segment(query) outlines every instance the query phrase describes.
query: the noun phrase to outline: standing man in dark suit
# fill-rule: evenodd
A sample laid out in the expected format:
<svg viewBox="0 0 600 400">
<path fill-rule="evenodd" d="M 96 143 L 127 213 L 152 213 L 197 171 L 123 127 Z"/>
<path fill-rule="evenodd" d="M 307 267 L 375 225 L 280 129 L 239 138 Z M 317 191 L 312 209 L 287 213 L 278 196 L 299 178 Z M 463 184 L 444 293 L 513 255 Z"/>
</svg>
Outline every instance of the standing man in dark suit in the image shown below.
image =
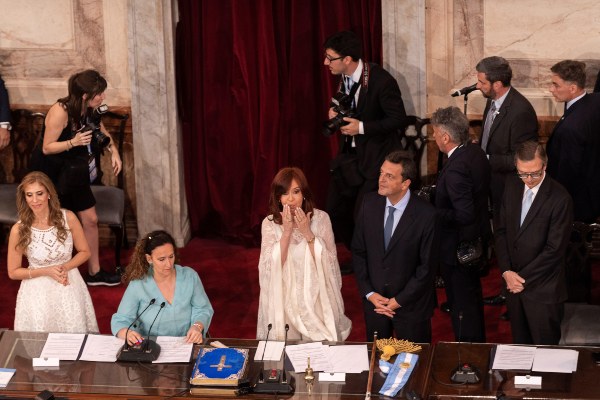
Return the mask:
<svg viewBox="0 0 600 400">
<path fill-rule="evenodd" d="M 4 82 L 0 76 L 0 150 L 6 147 L 10 142 L 11 119 L 10 108 L 8 93 L 5 87 Z"/>
<path fill-rule="evenodd" d="M 354 226 L 355 211 L 365 193 L 376 190 L 379 170 L 386 154 L 399 148 L 398 129 L 403 125 L 406 114 L 399 87 L 395 79 L 386 71 L 376 64 L 366 62 L 362 60 L 362 47 L 360 39 L 351 31 L 342 31 L 331 36 L 324 42 L 324 65 L 328 67 L 332 74 L 341 76 L 337 92 L 347 93 L 352 99 L 352 107 L 355 113 L 355 118 L 344 117 L 340 130 L 341 134 L 339 153 L 355 154 L 358 162 L 358 185 L 351 186 L 346 182 L 333 179 L 330 185 L 327 206 L 327 210 L 331 218 L 335 237 L 343 242 L 350 248 Z M 331 107 L 327 116 L 331 119 L 338 115 Z"/>
<path fill-rule="evenodd" d="M 514 158 L 519 179 L 514 178 L 507 182 L 496 233 L 496 249 L 499 267 L 508 289 L 507 306 L 509 311 L 514 343 L 544 345 L 557 345 L 561 335 L 560 326 L 564 311 L 564 302 L 567 298 L 567 290 L 565 277 L 565 254 L 571 230 L 573 208 L 571 198 L 565 189 L 546 173 L 547 157 L 543 147 L 536 142 L 524 142 L 517 150 Z"/>
<path fill-rule="evenodd" d="M 451 311 L 453 329 L 456 341 L 485 342 L 485 330 L 481 282 L 479 272 L 480 263 L 485 262 L 484 253 L 477 262 L 466 265 L 458 261 L 457 252 L 460 243 L 470 243 L 480 247 L 491 238 L 491 230 L 488 212 L 488 200 L 490 180 L 490 166 L 481 147 L 475 144 L 469 144 L 469 121 L 457 106 L 436 110 L 431 117 L 434 139 L 440 151 L 447 155 L 448 159 L 440 173 L 436 183 L 435 204 L 440 223 L 440 266 Z"/>
<path fill-rule="evenodd" d="M 511 85 L 512 70 L 507 60 L 497 56 L 483 58 L 476 66 L 477 76 L 477 87 L 487 99 L 480 143 L 488 158 L 492 172 L 490 191 L 494 218 L 498 218 L 506 177 L 515 173 L 514 153 L 518 144 L 528 140 L 538 140 L 538 125 L 537 116 L 533 107 L 529 101 Z"/>
<path fill-rule="evenodd" d="M 369 193 L 365 195 L 358 212 L 352 246 L 353 264 L 363 305 L 368 341 L 372 341 L 375 330 L 382 338 L 391 337 L 395 331 L 397 338 L 418 342 L 431 342 L 431 319 L 435 305 L 434 298 L 434 275 L 436 268 L 436 219 L 434 206 L 410 192 L 409 188 L 412 180 L 416 179 L 416 167 L 414 161 L 404 152 L 396 151 L 387 155 L 380 169 L 378 193 Z"/>
<path fill-rule="evenodd" d="M 494 226 L 496 228 L 505 182 L 507 177 L 514 174 L 514 153 L 518 144 L 528 140 L 538 140 L 538 125 L 537 116 L 533 107 L 527 99 L 511 85 L 512 75 L 512 70 L 507 60 L 497 56 L 483 58 L 476 66 L 477 76 L 477 87 L 487 100 L 483 116 L 482 134 L 479 140 L 482 148 L 487 155 L 492 170 L 490 189 L 490 196 Z M 486 304 L 495 305 L 504 304 L 505 293 L 483 299 Z"/>
<path fill-rule="evenodd" d="M 587 223 L 593 223 L 600 215 L 600 93 L 587 94 L 585 90 L 586 75 L 585 68 L 585 63 L 571 60 L 564 60 L 551 67 L 552 73 L 550 91 L 557 101 L 565 103 L 565 111 L 563 116 L 557 123 L 547 144 L 548 164 L 547 173 L 565 187 L 573 199 L 575 220 Z"/>
</svg>

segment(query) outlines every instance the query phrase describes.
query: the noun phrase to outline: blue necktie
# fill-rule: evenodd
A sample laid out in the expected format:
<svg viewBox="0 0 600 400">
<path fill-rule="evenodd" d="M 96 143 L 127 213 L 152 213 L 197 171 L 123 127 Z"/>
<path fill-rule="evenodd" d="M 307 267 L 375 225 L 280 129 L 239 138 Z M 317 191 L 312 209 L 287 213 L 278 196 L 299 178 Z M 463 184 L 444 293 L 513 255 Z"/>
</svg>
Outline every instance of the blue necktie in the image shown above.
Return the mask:
<svg viewBox="0 0 600 400">
<path fill-rule="evenodd" d="M 524 198 L 521 213 L 520 226 L 521 226 L 532 204 L 533 195 L 533 191 L 531 189 L 527 189 Z"/>
<path fill-rule="evenodd" d="M 384 226 L 384 247 L 386 251 L 388 249 L 387 248 L 392 236 L 394 223 L 394 213 L 396 209 L 392 206 L 388 206 L 389 213 Z"/>
</svg>

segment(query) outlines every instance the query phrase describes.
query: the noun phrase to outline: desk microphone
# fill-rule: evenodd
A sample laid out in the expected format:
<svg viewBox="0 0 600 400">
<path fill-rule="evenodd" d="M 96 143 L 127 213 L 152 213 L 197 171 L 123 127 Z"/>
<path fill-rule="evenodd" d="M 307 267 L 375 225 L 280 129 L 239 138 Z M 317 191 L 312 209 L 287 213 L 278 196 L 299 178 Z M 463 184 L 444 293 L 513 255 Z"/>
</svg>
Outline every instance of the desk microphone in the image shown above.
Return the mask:
<svg viewBox="0 0 600 400">
<path fill-rule="evenodd" d="M 268 330 L 261 358 L 261 368 L 259 378 L 259 383 L 265 382 L 264 381 L 264 377 L 263 373 L 264 367 L 264 357 L 269 338 L 270 332 L 272 328 L 272 324 L 270 322 L 267 327 Z"/>
<path fill-rule="evenodd" d="M 125 343 L 123 347 L 125 349 L 129 349 L 129 346 L 127 338 L 128 333 L 133 325 L 134 325 L 149 307 L 155 303 L 156 299 L 154 297 L 145 308 L 134 320 L 129 326 L 126 331 L 125 339 Z"/>
<path fill-rule="evenodd" d="M 284 366 L 281 371 L 277 369 L 273 368 L 266 372 L 269 374 L 265 380 L 263 369 L 264 371 L 264 355 L 268 342 L 269 333 L 273 325 L 269 323 L 268 328 L 267 338 L 265 342 L 265 349 L 263 350 L 263 354 L 261 358 L 261 369 L 258 382 L 254 385 L 253 390 L 254 393 L 272 394 L 290 394 L 294 393 L 294 388 L 293 386 L 294 380 L 292 376 L 289 383 L 285 371 L 285 348 L 287 341 L 287 336 L 289 328 L 289 324 L 285 325 L 284 357 L 283 358 Z"/>
<path fill-rule="evenodd" d="M 127 339 L 125 344 L 120 351 L 117 357 L 117 361 L 138 362 L 150 362 L 155 361 L 160 353 L 160 346 L 155 342 L 150 340 L 150 331 L 159 314 L 167 303 L 163 302 L 160 306 L 160 308 L 153 321 L 148 332 L 148 337 L 141 346 L 129 346 L 127 343 Z M 135 320 L 139 319 L 144 312 L 153 304 L 155 303 L 156 299 L 152 299 L 150 303 Z M 129 327 L 133 326 L 133 324 Z"/>
<path fill-rule="evenodd" d="M 154 343 L 155 346 L 158 346 L 158 350 L 160 353 L 160 347 L 154 342 L 150 340 L 150 336 L 151 330 L 155 322 L 162 310 L 165 306 L 167 302 L 162 302 L 160 305 L 159 311 L 157 313 L 148 331 L 146 341 L 144 344 L 144 351 L 149 352 L 150 343 Z M 158 355 L 159 354 L 155 355 L 158 356 Z"/>
<path fill-rule="evenodd" d="M 450 380 L 455 383 L 465 384 L 468 383 L 480 383 L 480 375 L 478 369 L 474 366 L 468 362 L 462 363 L 461 358 L 460 346 L 462 338 L 462 327 L 463 313 L 461 310 L 459 313 L 459 339 L 457 347 L 458 359 L 458 365 L 452 373 Z"/>
<path fill-rule="evenodd" d="M 458 97 L 456 96 L 466 95 L 472 92 L 473 91 L 477 90 L 476 83 L 474 85 L 468 86 L 456 91 L 451 94 L 452 97 Z"/>
</svg>

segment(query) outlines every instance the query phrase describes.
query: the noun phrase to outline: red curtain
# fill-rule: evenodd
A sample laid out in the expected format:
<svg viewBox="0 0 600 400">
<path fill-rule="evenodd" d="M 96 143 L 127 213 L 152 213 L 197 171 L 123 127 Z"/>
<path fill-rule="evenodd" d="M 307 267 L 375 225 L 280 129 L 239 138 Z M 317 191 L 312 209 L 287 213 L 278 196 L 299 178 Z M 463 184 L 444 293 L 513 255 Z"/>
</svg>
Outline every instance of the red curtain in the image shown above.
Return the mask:
<svg viewBox="0 0 600 400">
<path fill-rule="evenodd" d="M 260 236 L 260 223 L 265 216 L 272 178 L 282 166 L 297 166 L 303 169 L 316 196 L 319 208 L 324 208 L 329 177 L 329 162 L 337 150 L 337 139 L 323 137 L 321 126 L 327 115 L 328 104 L 338 81 L 323 64 L 323 43 L 326 37 L 340 30 L 352 30 L 362 37 L 365 60 L 381 63 L 381 2 L 372 0 L 178 0 L 180 20 L 177 26 L 176 55 L 179 112 L 181 117 L 186 189 L 192 232 L 199 236 L 214 235 L 237 239 L 247 243 L 256 243 Z"/>
</svg>

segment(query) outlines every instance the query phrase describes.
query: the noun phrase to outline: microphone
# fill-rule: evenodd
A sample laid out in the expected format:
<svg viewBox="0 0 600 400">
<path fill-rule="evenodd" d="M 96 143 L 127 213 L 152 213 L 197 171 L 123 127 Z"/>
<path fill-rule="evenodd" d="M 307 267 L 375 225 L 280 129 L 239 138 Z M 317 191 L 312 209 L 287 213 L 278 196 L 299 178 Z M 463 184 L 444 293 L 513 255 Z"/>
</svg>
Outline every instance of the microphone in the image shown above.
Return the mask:
<svg viewBox="0 0 600 400">
<path fill-rule="evenodd" d="M 129 326 L 126 331 L 124 348 L 128 349 L 129 347 L 129 345 L 127 339 L 128 332 L 129 332 L 131 328 L 139 319 L 149 307 L 155 303 L 156 299 L 154 297 L 145 308 L 134 320 Z"/>
<path fill-rule="evenodd" d="M 268 330 L 261 358 L 261 368 L 259 377 L 259 381 L 260 383 L 264 382 L 264 372 L 263 374 L 264 366 L 264 356 L 268 342 L 271 329 L 272 329 L 272 325 L 270 322 L 267 327 Z"/>
<path fill-rule="evenodd" d="M 286 323 L 285 328 L 285 333 L 283 351 L 283 359 L 282 378 L 282 383 L 287 383 L 287 377 L 285 367 L 286 348 L 287 342 L 287 337 L 289 329 L 289 324 Z"/>
<path fill-rule="evenodd" d="M 458 97 L 456 96 L 466 95 L 470 93 L 475 90 L 477 90 L 476 86 L 477 84 L 475 83 L 474 85 L 468 86 L 456 91 L 451 94 L 452 97 Z"/>
<path fill-rule="evenodd" d="M 463 313 L 461 310 L 459 313 L 459 322 L 458 343 L 457 345 L 458 365 L 452 373 L 450 380 L 455 383 L 463 384 L 472 383 L 480 383 L 480 375 L 478 369 L 474 366 L 468 362 L 462 363 L 461 358 L 460 346 L 462 338 L 462 327 Z"/>
<path fill-rule="evenodd" d="M 127 345 L 127 341 L 120 351 L 117 357 L 117 361 L 136 362 L 146 362 L 148 363 L 156 360 L 160 353 L 160 346 L 155 342 L 149 339 L 151 330 L 153 325 L 166 303 L 164 302 L 160 304 L 160 308 L 153 321 L 148 332 L 148 337 L 142 345 L 141 347 L 137 346 L 131 347 Z M 136 319 L 136 322 L 148 308 L 155 303 L 156 299 L 152 299 L 150 303 Z M 133 323 L 129 326 L 133 326 Z"/>
<path fill-rule="evenodd" d="M 157 313 L 148 331 L 148 332 L 145 345 L 145 350 L 146 352 L 150 351 L 148 349 L 150 341 L 150 333 L 153 326 L 158 316 L 161 312 L 164 307 L 165 307 L 166 303 L 167 302 L 162 302 L 160 305 L 159 311 Z"/>
<path fill-rule="evenodd" d="M 294 393 L 294 378 L 290 376 L 290 381 L 289 383 L 285 371 L 285 347 L 287 340 L 287 336 L 289 328 L 289 324 L 285 324 L 284 358 L 283 356 L 284 368 L 281 370 L 273 368 L 267 371 L 267 378 L 264 377 L 264 354 L 268 343 L 269 333 L 273 325 L 269 323 L 267 337 L 265 343 L 265 347 L 261 359 L 261 369 L 258 382 L 256 382 L 253 388 L 253 393 L 274 394 L 290 394 Z"/>
</svg>

